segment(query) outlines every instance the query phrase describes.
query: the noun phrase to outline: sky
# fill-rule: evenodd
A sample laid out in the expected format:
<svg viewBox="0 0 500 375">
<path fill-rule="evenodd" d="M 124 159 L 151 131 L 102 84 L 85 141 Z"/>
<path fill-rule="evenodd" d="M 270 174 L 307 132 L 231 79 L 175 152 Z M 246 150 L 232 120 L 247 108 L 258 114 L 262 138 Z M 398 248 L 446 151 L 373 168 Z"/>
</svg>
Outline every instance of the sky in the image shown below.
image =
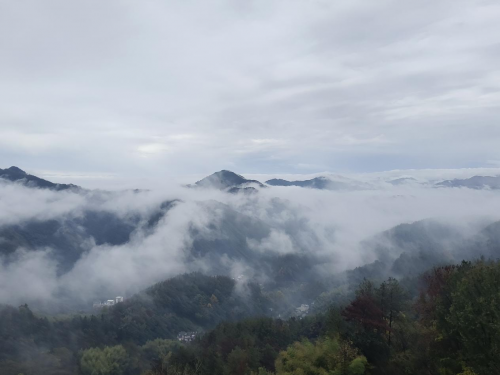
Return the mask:
<svg viewBox="0 0 500 375">
<path fill-rule="evenodd" d="M 411 169 L 500 168 L 500 5 L 499 1 L 425 0 L 402 1 L 260 0 L 237 1 L 215 0 L 152 0 L 136 1 L 0 0 L 0 169 L 14 165 L 43 176 L 64 176 L 64 182 L 134 178 L 144 180 L 158 175 L 167 180 L 178 176 L 205 175 L 224 168 L 246 174 L 363 173 Z"/>
</svg>

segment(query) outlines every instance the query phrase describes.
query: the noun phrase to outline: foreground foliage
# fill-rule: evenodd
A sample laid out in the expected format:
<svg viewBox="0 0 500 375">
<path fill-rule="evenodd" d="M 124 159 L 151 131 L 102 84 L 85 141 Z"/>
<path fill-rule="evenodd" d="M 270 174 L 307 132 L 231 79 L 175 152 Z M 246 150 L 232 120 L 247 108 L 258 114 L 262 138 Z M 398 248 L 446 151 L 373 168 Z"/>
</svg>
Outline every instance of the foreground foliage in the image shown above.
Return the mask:
<svg viewBox="0 0 500 375">
<path fill-rule="evenodd" d="M 244 319 L 248 315 L 262 315 L 270 305 L 258 287 L 248 286 L 243 295 L 233 293 L 234 281 L 227 278 L 209 277 L 197 274 L 158 284 L 130 301 L 97 316 L 81 316 L 58 321 L 37 317 L 26 305 L 15 308 L 6 306 L 0 310 L 0 373 L 8 375 L 65 374 L 102 375 L 163 375 L 167 374 L 278 375 L 357 375 L 361 374 L 384 375 L 486 375 L 499 373 L 500 363 L 500 263 L 481 261 L 432 269 L 418 278 L 399 280 L 391 278 L 377 285 L 367 279 L 362 282 L 349 302 L 331 307 L 326 313 L 284 320 L 267 317 Z M 171 339 L 178 330 L 213 326 L 221 322 L 189 345 Z"/>
<path fill-rule="evenodd" d="M 281 375 L 299 375 L 303 374 L 320 375 L 359 375 L 364 374 L 367 362 L 365 357 L 359 356 L 357 351 L 346 341 L 339 341 L 335 339 L 326 338 L 319 340 L 314 344 L 307 340 L 301 342 L 297 342 L 290 346 L 287 350 L 280 353 L 276 361 L 276 374 Z"/>
</svg>

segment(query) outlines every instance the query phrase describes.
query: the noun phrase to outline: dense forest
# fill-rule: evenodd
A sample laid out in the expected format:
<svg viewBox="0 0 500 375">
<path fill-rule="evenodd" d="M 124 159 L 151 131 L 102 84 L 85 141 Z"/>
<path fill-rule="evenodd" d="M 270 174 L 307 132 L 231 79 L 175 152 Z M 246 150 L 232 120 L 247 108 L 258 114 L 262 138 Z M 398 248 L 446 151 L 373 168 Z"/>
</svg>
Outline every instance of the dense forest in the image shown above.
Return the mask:
<svg viewBox="0 0 500 375">
<path fill-rule="evenodd" d="M 154 285 L 130 299 L 94 315 L 53 318 L 35 315 L 26 304 L 18 307 L 4 306 L 0 311 L 0 373 L 5 375 L 68 374 L 99 375 L 124 374 L 282 374 L 445 374 L 482 375 L 499 373 L 500 359 L 500 262 L 480 261 L 430 269 L 418 277 L 399 280 L 391 278 L 377 284 L 367 279 L 362 281 L 351 296 L 332 303 L 326 310 L 301 318 L 280 319 L 268 316 L 277 293 L 266 293 L 256 284 L 247 284 L 239 291 L 236 281 L 229 278 L 196 274 L 185 275 Z M 177 332 L 186 330 L 201 332 L 193 342 L 183 343 L 176 340 Z"/>
</svg>

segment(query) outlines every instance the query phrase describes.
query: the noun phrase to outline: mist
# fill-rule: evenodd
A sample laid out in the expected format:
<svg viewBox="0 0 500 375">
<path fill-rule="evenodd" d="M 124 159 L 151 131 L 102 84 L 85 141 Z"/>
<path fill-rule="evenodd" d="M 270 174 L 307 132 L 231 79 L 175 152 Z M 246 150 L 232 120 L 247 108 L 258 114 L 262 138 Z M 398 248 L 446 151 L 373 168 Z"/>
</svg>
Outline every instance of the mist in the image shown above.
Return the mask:
<svg viewBox="0 0 500 375">
<path fill-rule="evenodd" d="M 64 250 L 43 246 L 34 249 L 20 246 L 2 257 L 0 272 L 0 303 L 15 304 L 28 303 L 55 304 L 70 299 L 84 307 L 95 299 L 124 295 L 128 296 L 152 284 L 186 272 L 199 271 L 210 274 L 223 273 L 236 278 L 240 275 L 263 282 L 272 278 L 268 271 L 257 266 L 259 257 L 277 257 L 294 254 L 318 257 L 322 261 L 314 266 L 314 272 L 320 275 L 332 275 L 376 261 L 383 255 L 375 249 L 384 241 L 380 234 L 398 225 L 431 219 L 454 230 L 458 235 L 434 239 L 450 250 L 500 218 L 500 195 L 497 191 L 450 188 L 442 189 L 413 184 L 398 186 L 383 184 L 368 190 L 333 191 L 291 187 L 266 187 L 253 194 L 231 194 L 211 189 L 196 189 L 172 185 L 159 191 L 125 191 L 117 192 L 89 191 L 79 194 L 28 188 L 15 184 L 1 184 L 0 189 L 0 228 L 21 228 L 28 223 L 54 221 L 60 224 L 54 236 L 70 234 L 80 247 L 72 264 L 61 271 L 60 264 Z M 121 244 L 99 243 L 78 225 L 88 211 L 105 212 L 131 228 L 129 238 Z M 385 250 L 392 248 L 392 257 L 397 258 L 403 250 L 385 242 Z"/>
</svg>

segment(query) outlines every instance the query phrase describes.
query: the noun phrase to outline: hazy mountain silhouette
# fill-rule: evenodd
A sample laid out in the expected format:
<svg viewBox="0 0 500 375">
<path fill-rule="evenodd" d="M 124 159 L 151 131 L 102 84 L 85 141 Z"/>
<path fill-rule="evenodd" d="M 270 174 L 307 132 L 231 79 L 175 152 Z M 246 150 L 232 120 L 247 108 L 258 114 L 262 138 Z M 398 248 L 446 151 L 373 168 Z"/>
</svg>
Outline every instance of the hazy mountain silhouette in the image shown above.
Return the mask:
<svg viewBox="0 0 500 375">
<path fill-rule="evenodd" d="M 326 177 L 321 176 L 312 179 L 299 181 L 289 181 L 282 179 L 270 179 L 265 183 L 272 186 L 295 186 L 309 188 L 319 189 L 336 190 L 340 190 L 349 189 L 353 187 L 351 184 L 345 182 L 332 180 Z"/>
<path fill-rule="evenodd" d="M 15 166 L 5 169 L 0 169 L 0 178 L 13 182 L 20 183 L 28 187 L 46 189 L 58 191 L 67 190 L 73 190 L 75 191 L 82 190 L 82 188 L 76 185 L 70 184 L 60 184 L 51 182 L 38 177 L 33 175 L 27 174 L 26 172 Z"/>
<path fill-rule="evenodd" d="M 194 184 L 195 187 L 210 188 L 217 189 L 233 193 L 246 192 L 244 193 L 252 192 L 256 192 L 258 188 L 263 188 L 266 186 L 257 180 L 249 180 L 240 175 L 228 170 L 222 170 L 213 174 L 202 179 Z"/>
<path fill-rule="evenodd" d="M 464 187 L 474 189 L 500 189 L 500 176 L 474 176 L 467 179 L 459 179 L 447 180 L 437 183 L 436 186 L 441 187 Z"/>
</svg>

